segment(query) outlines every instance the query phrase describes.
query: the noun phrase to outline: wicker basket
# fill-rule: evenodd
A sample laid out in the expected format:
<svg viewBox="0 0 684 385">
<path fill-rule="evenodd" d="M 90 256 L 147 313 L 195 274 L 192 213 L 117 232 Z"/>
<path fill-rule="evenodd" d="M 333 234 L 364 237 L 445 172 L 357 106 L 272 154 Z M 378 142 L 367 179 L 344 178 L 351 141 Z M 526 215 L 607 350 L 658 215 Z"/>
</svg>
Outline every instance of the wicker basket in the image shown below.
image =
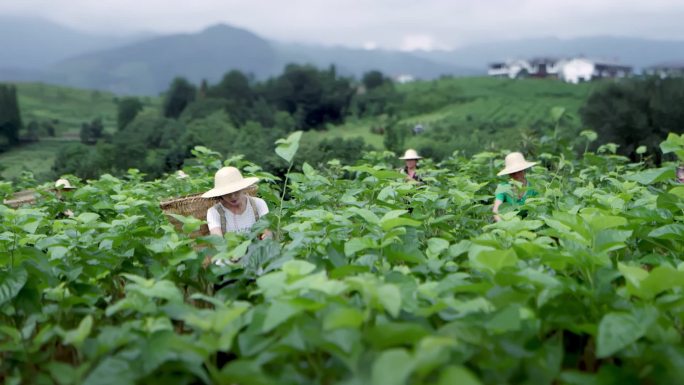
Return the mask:
<svg viewBox="0 0 684 385">
<path fill-rule="evenodd" d="M 214 198 L 202 198 L 200 193 L 188 196 L 182 197 L 166 201 L 160 203 L 160 207 L 166 216 L 169 222 L 173 224 L 177 231 L 181 231 L 182 227 L 182 223 L 168 214 L 174 214 L 186 216 L 191 216 L 201 220 L 206 220 L 207 210 L 218 202 L 218 199 Z M 210 233 L 209 232 L 207 224 L 202 224 L 199 230 L 190 234 L 191 237 L 195 237 L 207 235 Z"/>
<path fill-rule="evenodd" d="M 4 199 L 3 204 L 13 208 L 17 208 L 23 205 L 30 205 L 36 203 L 36 191 L 32 190 L 26 190 L 15 193 L 10 199 Z"/>
</svg>

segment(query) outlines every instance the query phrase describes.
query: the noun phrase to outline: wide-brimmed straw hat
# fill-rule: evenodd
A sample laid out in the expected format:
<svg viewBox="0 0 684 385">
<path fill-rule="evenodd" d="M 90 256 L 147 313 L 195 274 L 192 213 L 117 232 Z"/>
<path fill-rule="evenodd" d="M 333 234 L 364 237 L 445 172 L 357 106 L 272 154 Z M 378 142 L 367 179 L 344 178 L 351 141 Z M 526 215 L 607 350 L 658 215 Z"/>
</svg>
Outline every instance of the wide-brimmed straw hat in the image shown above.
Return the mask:
<svg viewBox="0 0 684 385">
<path fill-rule="evenodd" d="M 505 168 L 496 174 L 499 176 L 507 175 L 527 169 L 537 164 L 537 162 L 530 162 L 526 161 L 522 153 L 518 152 L 512 152 L 505 157 Z"/>
<path fill-rule="evenodd" d="M 406 153 L 401 157 L 398 159 L 407 160 L 415 160 L 422 159 L 422 157 L 418 155 L 417 151 L 413 149 L 408 149 L 404 152 Z"/>
<path fill-rule="evenodd" d="M 258 182 L 260 178 L 252 177 L 244 178 L 236 167 L 224 167 L 216 172 L 214 180 L 214 188 L 201 195 L 202 198 L 209 198 L 218 197 L 242 190 Z"/>
<path fill-rule="evenodd" d="M 72 186 L 68 179 L 60 178 L 55 183 L 55 187 L 56 189 L 60 189 L 69 190 L 77 188 L 73 186 Z"/>
</svg>

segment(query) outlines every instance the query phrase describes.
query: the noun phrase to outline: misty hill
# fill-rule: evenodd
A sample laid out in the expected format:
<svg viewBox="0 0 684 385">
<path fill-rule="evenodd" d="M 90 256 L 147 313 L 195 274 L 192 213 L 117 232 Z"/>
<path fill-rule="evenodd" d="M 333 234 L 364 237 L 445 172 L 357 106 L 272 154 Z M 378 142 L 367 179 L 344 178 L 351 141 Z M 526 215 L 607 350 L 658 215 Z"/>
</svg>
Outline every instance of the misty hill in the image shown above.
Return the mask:
<svg viewBox="0 0 684 385">
<path fill-rule="evenodd" d="M 78 31 L 40 18 L 12 17 L 0 16 L 0 46 L 2 50 L 0 57 L 0 71 L 4 77 L 11 69 L 14 73 L 31 74 L 31 70 L 43 70 L 56 63 L 69 57 L 97 49 L 101 50 L 130 43 L 142 37 L 138 36 L 119 37 L 90 34 Z"/>
<path fill-rule="evenodd" d="M 279 69 L 275 52 L 270 43 L 249 31 L 224 25 L 217 25 L 195 34 L 178 34 L 163 36 L 114 49 L 101 51 L 74 57 L 60 63 L 53 68 L 58 77 L 54 79 L 59 83 L 77 87 L 94 88 L 128 94 L 154 94 L 166 89 L 174 77 L 183 76 L 196 83 L 202 80 L 217 81 L 226 72 L 231 69 L 236 69 L 262 77 L 276 73 Z"/>
<path fill-rule="evenodd" d="M 165 90 L 175 76 L 183 76 L 196 83 L 206 78 L 209 82 L 217 82 L 228 70 L 237 69 L 261 79 L 280 73 L 288 63 L 311 64 L 320 67 L 335 65 L 340 73 L 359 77 L 368 70 L 379 69 L 390 75 L 410 74 L 416 77 L 431 79 L 446 74 L 472 75 L 478 71 L 462 69 L 450 64 L 440 63 L 398 51 L 372 51 L 339 47 L 330 47 L 270 42 L 248 31 L 219 23 L 198 33 L 169 35 L 118 48 L 96 52 L 68 59 L 54 66 L 51 81 L 77 87 L 96 88 L 125 94 L 155 94 Z"/>
<path fill-rule="evenodd" d="M 517 58 L 527 58 L 543 56 L 559 57 L 578 56 L 609 60 L 632 66 L 638 69 L 663 62 L 681 61 L 684 57 L 684 41 L 655 40 L 638 38 L 598 36 L 568 39 L 550 38 L 527 39 L 480 44 L 469 46 L 451 51 L 418 52 L 415 54 L 428 59 L 458 65 L 485 69 L 489 63 L 502 60 Z"/>
<path fill-rule="evenodd" d="M 459 76 L 480 75 L 485 71 L 432 60 L 401 51 L 356 49 L 338 46 L 332 47 L 312 45 L 280 43 L 276 45 L 279 52 L 280 60 L 284 63 L 294 62 L 311 64 L 320 67 L 326 67 L 332 64 L 336 65 L 338 72 L 359 78 L 362 74 L 371 70 L 379 69 L 389 76 L 395 77 L 400 75 L 407 74 L 423 79 L 433 79 L 443 75 L 455 75 Z"/>
</svg>

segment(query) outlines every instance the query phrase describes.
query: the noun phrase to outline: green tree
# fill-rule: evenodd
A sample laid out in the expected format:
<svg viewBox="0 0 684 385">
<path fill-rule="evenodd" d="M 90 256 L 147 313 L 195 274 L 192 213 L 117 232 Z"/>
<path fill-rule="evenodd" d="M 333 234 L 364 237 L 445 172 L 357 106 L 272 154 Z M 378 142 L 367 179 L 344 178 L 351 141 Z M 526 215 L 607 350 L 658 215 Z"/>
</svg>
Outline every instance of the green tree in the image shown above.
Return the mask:
<svg viewBox="0 0 684 385">
<path fill-rule="evenodd" d="M 266 98 L 279 109 L 288 112 L 294 117 L 297 128 L 306 129 L 321 128 L 327 123 L 342 123 L 348 109 L 353 91 L 349 79 L 338 77 L 334 67 L 321 71 L 312 66 L 288 65 L 282 75 L 263 84 L 262 91 Z"/>
<path fill-rule="evenodd" d="M 5 149 L 19 142 L 19 132 L 22 128 L 22 122 L 17 95 L 16 87 L 11 85 L 0 85 L 0 150 Z"/>
<path fill-rule="evenodd" d="M 185 79 L 181 77 L 177 77 L 173 81 L 166 95 L 163 108 L 163 116 L 169 118 L 178 118 L 186 107 L 196 98 L 196 90 L 195 86 Z"/>
<path fill-rule="evenodd" d="M 667 137 L 668 132 L 680 133 L 684 131 L 684 79 L 678 78 L 659 79 L 654 77 L 643 79 L 632 79 L 616 83 L 610 83 L 590 95 L 580 112 L 584 125 L 596 131 L 599 136 L 598 144 L 610 142 L 619 145 L 619 153 L 629 156 L 634 160 L 639 159 L 636 149 L 642 145 L 646 146 L 658 162 L 660 158 L 658 144 Z"/>
<path fill-rule="evenodd" d="M 117 124 L 118 130 L 121 130 L 134 119 L 139 112 L 143 110 L 143 105 L 141 101 L 137 98 L 133 97 L 127 97 L 118 101 L 117 108 Z"/>
<path fill-rule="evenodd" d="M 90 122 L 86 122 L 82 124 L 80 132 L 80 139 L 83 144 L 95 144 L 99 139 L 103 137 L 104 129 L 101 118 L 96 118 Z"/>
</svg>

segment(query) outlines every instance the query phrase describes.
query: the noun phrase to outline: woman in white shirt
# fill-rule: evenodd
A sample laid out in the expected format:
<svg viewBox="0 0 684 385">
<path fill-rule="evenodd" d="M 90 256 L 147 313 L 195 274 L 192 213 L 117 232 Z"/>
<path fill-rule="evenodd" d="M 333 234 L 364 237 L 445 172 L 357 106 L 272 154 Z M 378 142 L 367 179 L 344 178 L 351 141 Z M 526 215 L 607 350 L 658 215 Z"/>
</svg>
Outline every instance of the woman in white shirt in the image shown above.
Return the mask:
<svg viewBox="0 0 684 385">
<path fill-rule="evenodd" d="M 207 221 L 210 234 L 222 236 L 226 232 L 248 232 L 258 220 L 269 212 L 266 202 L 262 199 L 249 196 L 246 190 L 260 180 L 255 177 L 244 178 L 236 167 L 222 167 L 215 175 L 214 188 L 203 194 L 202 198 L 219 198 L 219 202 L 207 210 Z M 267 229 L 260 237 L 270 236 L 271 232 Z"/>
</svg>

